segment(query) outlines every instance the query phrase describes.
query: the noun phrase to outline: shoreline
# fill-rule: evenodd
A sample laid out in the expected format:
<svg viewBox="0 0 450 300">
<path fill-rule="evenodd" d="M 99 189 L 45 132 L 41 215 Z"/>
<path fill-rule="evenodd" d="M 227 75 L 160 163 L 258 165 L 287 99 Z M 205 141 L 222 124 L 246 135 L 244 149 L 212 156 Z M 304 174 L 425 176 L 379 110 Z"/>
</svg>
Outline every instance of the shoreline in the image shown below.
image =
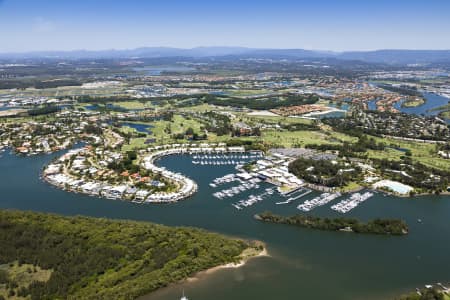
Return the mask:
<svg viewBox="0 0 450 300">
<path fill-rule="evenodd" d="M 267 250 L 266 246 L 263 242 L 259 241 L 255 241 L 256 247 L 261 246 L 263 247 L 262 250 L 257 253 L 245 253 L 249 251 L 253 252 L 253 251 L 257 250 L 253 247 L 249 247 L 243 250 L 243 251 L 239 256 L 240 260 L 237 262 L 228 263 L 220 265 L 198 272 L 192 276 L 185 279 L 179 283 L 194 282 L 200 280 L 203 276 L 212 274 L 220 270 L 227 269 L 236 269 L 245 266 L 250 260 L 261 257 L 271 257 Z"/>
<path fill-rule="evenodd" d="M 240 260 L 236 262 L 227 263 L 209 268 L 198 272 L 189 277 L 188 277 L 177 282 L 174 282 L 167 285 L 147 294 L 141 296 L 136 299 L 139 300 L 144 300 L 151 299 L 154 294 L 159 293 L 164 293 L 165 290 L 170 289 L 177 286 L 181 286 L 187 284 L 191 284 L 204 279 L 210 275 L 215 273 L 221 270 L 226 270 L 237 269 L 243 267 L 250 261 L 257 258 L 264 257 L 271 257 L 268 251 L 265 243 L 261 241 L 251 241 L 255 244 L 243 250 L 239 256 Z M 257 246 L 263 246 L 262 250 L 254 254 Z M 245 253 L 250 252 L 252 253 Z"/>
<path fill-rule="evenodd" d="M 168 145 L 158 146 L 140 151 L 141 156 L 139 165 L 145 169 L 161 175 L 166 178 L 179 184 L 179 189 L 175 192 L 151 192 L 142 199 L 137 197 L 135 193 L 129 196 L 124 191 L 115 193 L 114 188 L 118 186 L 129 185 L 123 181 L 120 185 L 110 185 L 104 181 L 96 179 L 86 179 L 82 177 L 75 177 L 60 170 L 53 172 L 47 170 L 51 167 L 66 167 L 65 160 L 61 160 L 62 157 L 78 155 L 78 151 L 85 148 L 74 149 L 72 154 L 66 153 L 58 159 L 45 166 L 41 174 L 42 178 L 49 184 L 70 192 L 76 192 L 91 196 L 96 196 L 108 199 L 129 201 L 137 203 L 175 203 L 187 199 L 197 192 L 198 186 L 195 181 L 184 175 L 170 171 L 163 167 L 159 167 L 154 163 L 161 158 L 169 155 L 190 154 L 188 155 L 202 153 L 213 154 L 246 153 L 245 148 L 240 146 L 230 147 L 224 145 L 208 144 L 194 145 L 196 144 L 166 144 Z M 95 185 L 95 187 L 90 186 L 82 188 L 87 184 Z M 71 185 L 76 181 L 83 181 L 78 183 Z M 108 189 L 103 189 L 108 186 Z"/>
<path fill-rule="evenodd" d="M 450 192 L 440 192 L 439 194 L 431 193 L 418 193 L 413 195 L 413 196 L 406 194 L 398 194 L 386 191 L 381 191 L 384 193 L 385 193 L 390 196 L 393 196 L 401 198 L 413 198 L 427 196 L 446 196 L 450 195 Z"/>
</svg>

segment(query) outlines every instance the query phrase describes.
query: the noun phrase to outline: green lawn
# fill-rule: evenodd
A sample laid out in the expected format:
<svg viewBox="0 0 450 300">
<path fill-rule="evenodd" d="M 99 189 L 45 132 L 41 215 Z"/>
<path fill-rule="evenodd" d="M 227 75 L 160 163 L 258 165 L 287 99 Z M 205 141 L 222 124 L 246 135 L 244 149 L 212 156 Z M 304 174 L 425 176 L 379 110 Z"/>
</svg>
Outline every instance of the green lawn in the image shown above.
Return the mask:
<svg viewBox="0 0 450 300">
<path fill-rule="evenodd" d="M 231 96 L 240 97 L 250 96 L 261 95 L 270 93 L 274 93 L 273 92 L 272 90 L 262 89 L 257 89 L 253 90 L 247 89 L 240 89 L 238 90 L 229 90 L 225 91 Z"/>
<path fill-rule="evenodd" d="M 143 109 L 152 107 L 151 103 L 149 102 L 147 102 L 143 103 L 137 100 L 135 101 L 124 101 L 114 102 L 114 105 L 122 107 L 128 109 L 132 110 L 135 109 Z"/>
<path fill-rule="evenodd" d="M 341 189 L 340 187 L 340 191 L 346 193 L 344 192 L 349 192 L 361 187 L 361 185 L 355 182 L 349 182 L 345 187 L 344 185 Z"/>
<path fill-rule="evenodd" d="M 272 116 L 263 116 L 249 115 L 245 114 L 238 114 L 239 118 L 245 120 L 243 121 L 252 122 L 260 122 L 270 124 L 279 124 L 277 123 L 286 124 L 298 123 L 303 124 L 312 124 L 313 121 L 309 119 L 300 118 L 294 117 Z"/>
<path fill-rule="evenodd" d="M 434 144 L 400 140 L 388 138 L 383 138 L 373 137 L 379 142 L 384 142 L 389 145 L 395 145 L 396 147 L 409 149 L 412 153 L 412 158 L 430 167 L 448 170 L 450 170 L 450 160 L 442 158 L 437 154 L 436 147 Z M 378 151 L 368 150 L 369 157 L 376 158 L 386 158 L 391 159 L 398 160 L 405 154 L 401 151 L 390 149 L 386 149 L 383 151 Z"/>
<path fill-rule="evenodd" d="M 130 144 L 123 146 L 122 150 L 125 151 L 133 149 L 139 149 L 149 147 L 153 144 L 146 144 L 145 145 L 145 140 L 154 138 L 156 141 L 154 144 L 162 144 L 182 142 L 186 142 L 186 140 L 176 140 L 172 138 L 172 135 L 180 133 L 184 133 L 189 128 L 193 128 L 195 133 L 202 134 L 204 133 L 201 129 L 202 125 L 199 121 L 192 119 L 187 119 L 182 116 L 178 115 L 174 115 L 172 121 L 162 121 L 164 120 L 153 122 L 139 122 L 143 124 L 149 124 L 155 127 L 151 128 L 152 134 L 148 134 L 147 137 L 139 138 L 133 138 L 130 140 Z M 128 132 L 132 131 L 136 133 L 135 129 L 127 127 L 122 127 L 121 131 Z"/>
<path fill-rule="evenodd" d="M 276 144 L 285 147 L 291 147 L 298 146 L 303 147 L 308 144 L 328 144 L 339 143 L 338 139 L 339 140 L 348 140 L 350 141 L 354 139 L 349 136 L 335 132 L 331 134 L 326 131 L 282 131 L 271 130 L 267 131 L 263 131 L 262 138 L 264 142 Z"/>
</svg>

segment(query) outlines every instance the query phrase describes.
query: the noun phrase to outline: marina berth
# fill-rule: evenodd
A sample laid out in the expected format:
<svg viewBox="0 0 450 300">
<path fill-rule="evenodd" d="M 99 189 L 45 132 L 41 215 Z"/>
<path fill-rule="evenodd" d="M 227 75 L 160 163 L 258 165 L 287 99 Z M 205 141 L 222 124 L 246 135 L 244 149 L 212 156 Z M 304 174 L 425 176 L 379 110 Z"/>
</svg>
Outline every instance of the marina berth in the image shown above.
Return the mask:
<svg viewBox="0 0 450 300">
<path fill-rule="evenodd" d="M 314 198 L 310 200 L 306 200 L 303 204 L 298 205 L 297 208 L 302 211 L 307 212 L 317 207 L 322 206 L 332 201 L 341 196 L 342 195 L 339 192 L 335 193 L 324 193 L 319 196 Z"/>
<path fill-rule="evenodd" d="M 232 147 L 228 148 L 221 144 L 221 147 L 215 148 L 215 144 L 201 144 L 200 147 L 192 147 L 188 144 L 176 144 L 168 145 L 156 146 L 140 152 L 142 156 L 141 165 L 144 169 L 149 171 L 153 174 L 159 174 L 167 180 L 174 183 L 176 187 L 176 191 L 166 192 L 162 191 L 154 192 L 137 188 L 127 180 L 120 184 L 106 184 L 105 182 L 97 180 L 82 180 L 87 173 L 91 176 L 114 176 L 111 170 L 105 169 L 109 164 L 119 161 L 123 158 L 122 154 L 114 152 L 104 151 L 96 149 L 95 154 L 103 157 L 98 162 L 98 167 L 92 166 L 89 157 L 91 155 L 88 148 L 72 149 L 53 163 L 47 166 L 43 172 L 44 179 L 50 183 L 62 188 L 76 192 L 105 197 L 111 199 L 123 199 L 132 200 L 138 202 L 156 203 L 175 202 L 187 198 L 197 191 L 197 184 L 191 179 L 181 174 L 169 171 L 162 167 L 156 166 L 153 162 L 162 157 L 169 155 L 180 155 L 194 153 L 194 152 L 202 155 L 207 155 L 207 159 L 219 159 L 223 155 L 227 153 L 241 153 L 246 150 L 242 147 Z M 240 159 L 247 158 L 244 154 L 234 154 L 226 156 L 229 159 L 222 164 L 234 164 L 241 161 L 235 161 L 235 159 Z M 156 181 L 151 181 L 151 185 L 157 187 L 164 187 L 164 183 Z M 124 172 L 120 176 L 132 176 L 128 172 Z M 64 169 L 66 165 L 70 165 L 70 170 Z M 252 155 L 256 158 L 256 152 Z M 135 177 L 139 177 L 138 173 Z"/>
<path fill-rule="evenodd" d="M 312 190 L 301 187 L 292 192 L 288 193 L 291 197 L 284 201 L 280 201 L 275 203 L 276 205 L 287 204 L 292 203 L 292 202 L 301 198 L 311 193 L 312 191 Z M 287 194 L 284 194 L 284 196 L 287 196 Z"/>
<path fill-rule="evenodd" d="M 206 165 L 240 165 L 238 173 L 225 175 L 215 179 L 208 185 L 212 188 L 216 188 L 220 185 L 238 181 L 237 186 L 227 188 L 213 193 L 214 197 L 221 199 L 234 197 L 246 191 L 260 188 L 258 182 L 263 180 L 278 187 L 290 190 L 295 190 L 302 186 L 304 182 L 288 171 L 287 165 L 292 158 L 282 155 L 264 157 L 262 152 L 258 151 L 245 152 L 245 147 L 227 147 L 223 145 L 201 143 L 203 144 L 176 144 L 153 146 L 135 153 L 135 158 L 138 162 L 138 172 L 124 171 L 117 172 L 110 168 L 120 163 L 127 158 L 127 154 L 112 151 L 101 148 L 86 147 L 69 151 L 44 169 L 43 176 L 46 181 L 61 188 L 76 192 L 113 199 L 129 200 L 138 203 L 172 203 L 188 198 L 196 192 L 198 187 L 195 181 L 182 174 L 170 171 L 163 167 L 159 167 L 154 163 L 160 158 L 171 155 L 191 155 L 193 164 Z M 270 188 L 258 195 L 252 195 L 247 199 L 236 202 L 233 206 L 242 208 L 255 204 L 274 192 L 274 188 Z M 255 170 L 250 172 L 244 171 L 242 166 L 251 160 L 256 161 Z M 285 202 L 290 203 L 308 194 L 310 190 L 305 189 L 301 195 L 294 195 Z M 164 182 L 153 179 L 155 175 L 160 175 Z M 172 188 L 166 188 L 166 184 L 170 184 Z M 141 176 L 140 174 L 150 174 Z"/>
<path fill-rule="evenodd" d="M 330 208 L 334 210 L 341 213 L 346 213 L 358 206 L 361 203 L 372 197 L 374 194 L 371 192 L 366 192 L 362 194 L 360 193 L 355 193 L 351 195 L 351 196 L 332 206 Z"/>
<path fill-rule="evenodd" d="M 274 190 L 274 188 L 266 188 L 264 192 L 257 195 L 250 195 L 247 199 L 241 200 L 235 203 L 232 203 L 232 206 L 239 210 L 241 210 L 247 207 L 249 207 L 255 204 L 264 200 L 269 196 L 273 194 Z"/>
</svg>

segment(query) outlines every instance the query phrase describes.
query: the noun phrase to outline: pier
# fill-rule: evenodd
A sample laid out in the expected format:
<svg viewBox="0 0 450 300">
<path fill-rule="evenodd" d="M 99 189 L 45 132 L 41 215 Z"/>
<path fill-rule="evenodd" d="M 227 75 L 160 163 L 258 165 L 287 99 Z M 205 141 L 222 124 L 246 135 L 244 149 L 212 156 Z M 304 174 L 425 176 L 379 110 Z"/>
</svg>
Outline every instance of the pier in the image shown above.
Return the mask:
<svg viewBox="0 0 450 300">
<path fill-rule="evenodd" d="M 317 207 L 322 206 L 328 203 L 341 196 L 339 192 L 331 194 L 329 193 L 324 193 L 319 196 L 314 198 L 310 200 L 306 200 L 304 203 L 297 206 L 297 209 L 307 212 Z"/>
<path fill-rule="evenodd" d="M 276 202 L 275 204 L 279 205 L 284 204 L 288 204 L 305 196 L 311 193 L 313 191 L 311 190 L 302 188 L 298 188 L 297 190 L 296 188 L 296 192 L 301 191 L 306 191 L 297 196 L 288 198 L 286 201 Z M 292 195 L 292 192 L 288 194 Z"/>
<path fill-rule="evenodd" d="M 334 210 L 341 213 L 346 213 L 358 206 L 361 203 L 372 197 L 374 194 L 371 192 L 365 192 L 364 194 L 356 193 L 352 194 L 351 196 L 332 206 L 330 208 Z"/>
</svg>

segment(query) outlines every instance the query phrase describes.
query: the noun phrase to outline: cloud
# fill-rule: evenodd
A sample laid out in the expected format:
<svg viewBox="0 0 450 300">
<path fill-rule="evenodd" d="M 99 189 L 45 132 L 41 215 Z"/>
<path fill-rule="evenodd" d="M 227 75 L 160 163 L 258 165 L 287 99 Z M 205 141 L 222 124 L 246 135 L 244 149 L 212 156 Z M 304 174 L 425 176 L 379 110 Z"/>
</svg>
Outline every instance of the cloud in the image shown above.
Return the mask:
<svg viewBox="0 0 450 300">
<path fill-rule="evenodd" d="M 42 17 L 38 17 L 34 19 L 32 26 L 32 30 L 37 33 L 46 33 L 51 32 L 55 30 L 55 23 Z"/>
</svg>

